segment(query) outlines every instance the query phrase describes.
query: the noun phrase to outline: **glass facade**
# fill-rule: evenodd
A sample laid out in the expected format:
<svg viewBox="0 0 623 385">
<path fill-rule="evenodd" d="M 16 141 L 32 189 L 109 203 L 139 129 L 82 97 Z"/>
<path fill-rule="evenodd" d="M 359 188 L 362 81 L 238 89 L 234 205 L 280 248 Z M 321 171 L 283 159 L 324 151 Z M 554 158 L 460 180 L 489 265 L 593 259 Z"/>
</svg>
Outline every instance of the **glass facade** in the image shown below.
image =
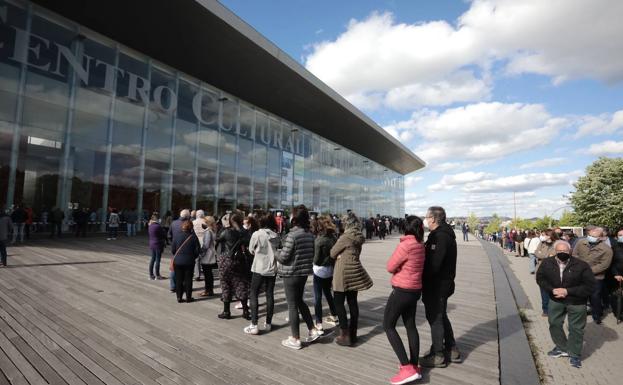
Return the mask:
<svg viewBox="0 0 623 385">
<path fill-rule="evenodd" d="M 10 206 L 21 202 L 37 211 L 59 207 L 69 213 L 71 209 L 87 207 L 96 211 L 100 221 L 108 209 L 135 209 L 146 212 L 199 208 L 218 215 L 235 208 L 245 211 L 288 208 L 301 203 L 318 212 L 343 212 L 350 209 L 363 216 L 404 214 L 404 187 L 401 175 L 292 123 L 120 45 L 102 36 L 26 2 L 0 0 L 0 200 Z"/>
</svg>

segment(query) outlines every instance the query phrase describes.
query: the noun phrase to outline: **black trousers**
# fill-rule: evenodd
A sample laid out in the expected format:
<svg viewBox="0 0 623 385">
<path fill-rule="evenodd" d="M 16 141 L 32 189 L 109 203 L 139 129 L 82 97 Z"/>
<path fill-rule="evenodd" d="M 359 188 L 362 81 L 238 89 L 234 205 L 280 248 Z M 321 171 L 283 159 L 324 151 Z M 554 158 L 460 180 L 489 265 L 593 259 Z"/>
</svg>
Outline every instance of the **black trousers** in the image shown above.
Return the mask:
<svg viewBox="0 0 623 385">
<path fill-rule="evenodd" d="M 417 303 L 421 295 L 421 291 L 406 291 L 395 288 L 388 298 L 384 314 L 383 325 L 386 335 L 402 366 L 409 364 L 417 365 L 420 345 L 418 332 L 415 321 L 416 317 Z M 401 339 L 396 329 L 397 322 L 400 317 L 402 318 L 407 334 L 409 346 L 410 360 L 408 357 Z"/>
<path fill-rule="evenodd" d="M 424 292 L 422 297 L 425 308 L 425 312 L 427 320 L 431 328 L 432 352 L 437 353 L 443 353 L 445 349 L 449 349 L 456 345 L 452 327 L 447 315 L 447 297 L 442 296 L 438 291 L 431 293 Z"/>
<path fill-rule="evenodd" d="M 186 300 L 190 299 L 192 296 L 192 289 L 193 279 L 194 265 L 174 265 L 176 295 L 178 300 L 182 299 L 184 292 L 186 295 Z"/>
<path fill-rule="evenodd" d="M 350 291 L 342 292 L 334 291 L 334 300 L 341 330 L 342 329 L 349 329 L 349 325 L 351 332 L 357 330 L 359 313 L 357 298 L 358 291 Z M 348 304 L 350 316 L 350 326 L 347 316 L 345 305 L 345 299 Z"/>
<path fill-rule="evenodd" d="M 309 330 L 311 330 L 314 326 L 312 316 L 308 306 L 303 299 L 305 285 L 308 277 L 306 276 L 283 277 L 286 298 L 289 314 L 289 320 L 291 331 L 291 336 L 295 338 L 300 338 L 299 327 L 299 311 Z"/>
<path fill-rule="evenodd" d="M 257 273 L 253 273 L 251 281 L 250 294 L 251 320 L 252 324 L 257 325 L 258 320 L 259 294 L 262 285 L 265 285 L 266 305 L 266 324 L 272 324 L 272 319 L 274 311 L 274 290 L 276 278 L 275 276 L 263 276 Z"/>
<path fill-rule="evenodd" d="M 201 264 L 201 268 L 204 276 L 205 292 L 209 293 L 213 293 L 214 281 L 213 269 L 216 268 L 216 264 Z"/>
</svg>

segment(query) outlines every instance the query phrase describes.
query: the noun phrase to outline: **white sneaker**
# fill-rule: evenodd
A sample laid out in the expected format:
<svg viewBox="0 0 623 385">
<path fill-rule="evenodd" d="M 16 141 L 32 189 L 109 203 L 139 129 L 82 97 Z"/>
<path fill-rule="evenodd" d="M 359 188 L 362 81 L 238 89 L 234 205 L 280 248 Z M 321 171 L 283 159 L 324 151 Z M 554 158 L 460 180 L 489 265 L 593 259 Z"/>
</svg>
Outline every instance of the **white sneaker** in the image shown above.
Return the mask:
<svg viewBox="0 0 623 385">
<path fill-rule="evenodd" d="M 309 343 L 311 343 L 315 341 L 319 338 L 320 338 L 321 334 L 318 330 L 314 328 L 314 329 L 308 331 L 308 337 L 306 338 L 306 342 Z"/>
<path fill-rule="evenodd" d="M 338 317 L 330 315 L 325 318 L 325 322 L 336 325 L 340 322 L 339 321 Z"/>
<path fill-rule="evenodd" d="M 264 331 L 266 332 L 270 332 L 272 329 L 272 325 L 270 324 L 264 323 L 263 328 Z"/>
<path fill-rule="evenodd" d="M 257 335 L 259 334 L 259 331 L 257 325 L 251 324 L 243 329 L 246 334 Z"/>
<path fill-rule="evenodd" d="M 243 307 L 241 302 L 240 301 L 235 305 L 235 309 L 242 309 Z"/>
<path fill-rule="evenodd" d="M 322 335 L 324 334 L 324 332 L 323 328 L 322 323 L 317 323 L 316 325 L 316 329 L 319 334 Z"/>
<path fill-rule="evenodd" d="M 112 240 L 112 238 L 107 238 L 108 241 Z"/>
<path fill-rule="evenodd" d="M 301 349 L 302 346 L 300 340 L 290 337 L 286 338 L 288 339 L 282 340 L 282 346 L 293 349 L 297 350 Z"/>
</svg>

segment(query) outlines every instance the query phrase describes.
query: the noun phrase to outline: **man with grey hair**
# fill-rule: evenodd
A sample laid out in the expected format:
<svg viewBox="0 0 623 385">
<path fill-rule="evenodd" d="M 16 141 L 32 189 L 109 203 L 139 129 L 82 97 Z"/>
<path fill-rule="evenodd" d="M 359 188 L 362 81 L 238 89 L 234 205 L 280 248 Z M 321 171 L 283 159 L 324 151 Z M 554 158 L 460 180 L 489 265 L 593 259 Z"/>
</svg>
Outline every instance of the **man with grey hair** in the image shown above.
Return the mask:
<svg viewBox="0 0 623 385">
<path fill-rule="evenodd" d="M 602 298 L 602 292 L 604 288 L 604 283 L 605 275 L 611 264 L 613 255 L 612 248 L 603 241 L 603 228 L 596 226 L 589 228 L 587 237 L 577 241 L 572 255 L 588 263 L 596 279 L 596 283 L 594 286 L 594 290 L 590 297 L 591 314 L 593 319 L 596 324 L 601 324 L 603 315 Z"/>
<path fill-rule="evenodd" d="M 183 222 L 188 221 L 190 220 L 191 214 L 189 210 L 188 209 L 184 209 L 180 211 L 180 217 L 172 222 L 167 235 L 169 240 L 172 240 L 175 234 L 182 232 L 181 227 L 183 223 Z"/>
<path fill-rule="evenodd" d="M 425 306 L 425 312 L 427 320 L 431 328 L 432 347 L 429 353 L 419 360 L 422 367 L 446 367 L 449 360 L 453 362 L 461 362 L 461 356 L 455 341 L 452 326 L 447 315 L 447 300 L 454 293 L 455 287 L 454 281 L 456 274 L 457 251 L 456 236 L 454 230 L 447 224 L 445 211 L 442 207 L 434 206 L 428 209 L 423 225 L 431 230 L 425 245 L 425 262 L 423 275 L 422 299 Z"/>
<path fill-rule="evenodd" d="M 593 291 L 596 281 L 590 266 L 586 262 L 571 256 L 571 247 L 568 242 L 558 240 L 554 245 L 556 255 L 543 260 L 537 272 L 536 280 L 540 287 L 549 294 L 548 317 L 550 334 L 555 346 L 547 355 L 554 358 L 563 357 L 569 357 L 570 365 L 577 368 L 582 366 L 581 357 L 584 330 L 586 323 L 586 301 Z M 565 318 L 568 319 L 569 336 L 565 334 L 563 327 Z"/>
</svg>

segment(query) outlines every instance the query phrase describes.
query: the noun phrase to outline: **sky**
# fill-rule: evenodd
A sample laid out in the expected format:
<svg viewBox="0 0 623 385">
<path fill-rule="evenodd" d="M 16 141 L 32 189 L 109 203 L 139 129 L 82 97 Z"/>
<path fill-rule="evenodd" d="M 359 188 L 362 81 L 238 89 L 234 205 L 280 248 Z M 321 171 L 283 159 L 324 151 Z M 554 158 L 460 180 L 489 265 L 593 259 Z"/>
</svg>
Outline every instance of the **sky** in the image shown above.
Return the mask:
<svg viewBox="0 0 623 385">
<path fill-rule="evenodd" d="M 568 202 L 566 198 L 573 189 L 573 182 L 585 173 L 585 168 L 600 156 L 623 157 L 623 38 L 623 1 L 617 0 L 340 0 L 220 0 L 223 4 L 374 120 L 427 163 L 426 168 L 405 176 L 405 201 L 407 214 L 422 215 L 430 205 L 442 205 L 449 216 L 490 215 L 514 216 L 530 218 L 546 215 L 560 216 Z"/>
</svg>

